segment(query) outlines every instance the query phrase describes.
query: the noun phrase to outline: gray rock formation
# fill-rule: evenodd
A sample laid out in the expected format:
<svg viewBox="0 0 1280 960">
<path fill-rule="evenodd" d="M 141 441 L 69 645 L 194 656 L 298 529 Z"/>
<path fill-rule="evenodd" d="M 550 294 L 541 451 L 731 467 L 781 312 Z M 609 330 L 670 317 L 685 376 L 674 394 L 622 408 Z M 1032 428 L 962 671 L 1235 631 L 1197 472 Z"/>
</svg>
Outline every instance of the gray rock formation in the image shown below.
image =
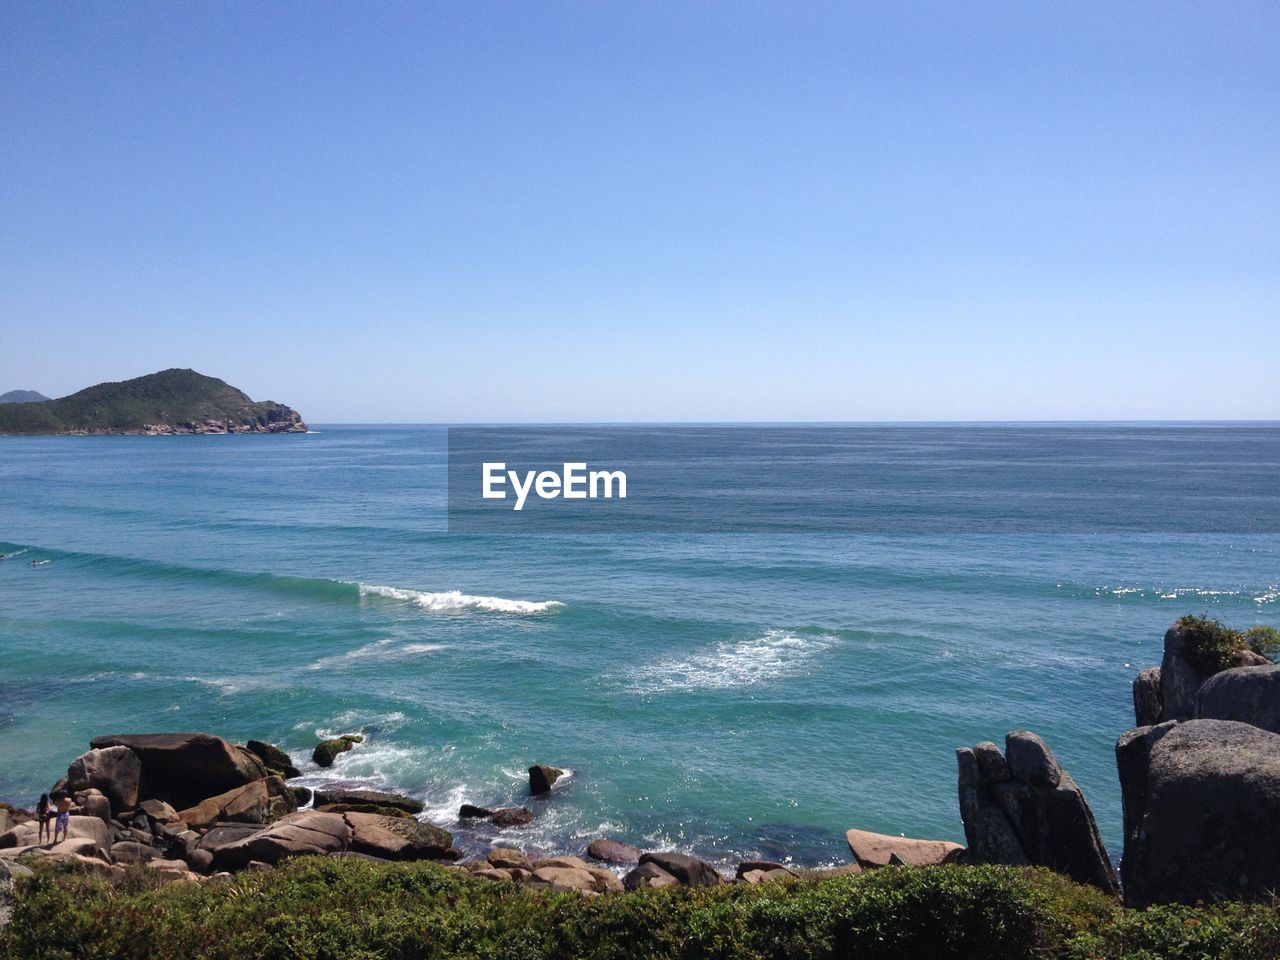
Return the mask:
<svg viewBox="0 0 1280 960">
<path fill-rule="evenodd" d="M 556 782 L 564 775 L 564 770 L 546 765 L 533 765 L 528 770 L 531 795 L 539 795 L 549 793 Z"/>
<path fill-rule="evenodd" d="M 331 767 L 338 755 L 351 750 L 357 743 L 361 743 L 364 739 L 362 735 L 343 735 L 338 737 L 327 739 L 318 744 L 313 751 L 313 762 L 322 767 Z"/>
<path fill-rule="evenodd" d="M 642 853 L 640 849 L 624 842 L 608 838 L 600 838 L 591 842 L 587 849 L 588 856 L 606 863 L 625 864 L 634 864 L 639 862 Z"/>
<path fill-rule="evenodd" d="M 1196 700 L 1199 689 L 1217 671 L 1206 671 L 1197 666 L 1195 658 L 1191 651 L 1192 635 L 1177 622 L 1166 633 L 1164 639 L 1164 652 L 1160 673 L 1160 694 L 1163 708 L 1159 721 L 1172 720 L 1182 721 L 1195 718 Z M 1245 667 L 1269 664 L 1266 657 L 1247 649 L 1239 649 L 1231 658 L 1231 667 Z"/>
<path fill-rule="evenodd" d="M 641 864 L 627 874 L 623 879 L 624 889 L 633 890 L 651 887 L 673 887 L 681 885 L 680 880 L 653 862 L 646 862 Z"/>
<path fill-rule="evenodd" d="M 673 877 L 683 886 L 711 886 L 723 883 L 724 879 L 711 864 L 691 856 L 675 852 L 652 852 L 643 854 L 640 859 L 640 865 L 652 864 Z"/>
<path fill-rule="evenodd" d="M 1164 709 L 1162 696 L 1161 667 L 1151 667 L 1141 671 L 1133 682 L 1133 696 L 1136 726 L 1148 726 L 1162 722 Z"/>
<path fill-rule="evenodd" d="M 1117 741 L 1117 761 L 1124 798 L 1125 854 L 1122 863 L 1126 903 L 1132 906 L 1228 898 L 1268 902 L 1280 885 L 1280 736 L 1238 721 L 1199 719 L 1130 730 Z"/>
<path fill-rule="evenodd" d="M 1201 719 L 1233 720 L 1250 724 L 1272 733 L 1280 733 L 1280 665 L 1270 664 L 1229 669 L 1215 674 L 1205 681 L 1196 693 L 1195 716 Z"/>
<path fill-rule="evenodd" d="M 998 748 L 989 743 L 957 751 L 960 808 L 969 847 L 967 862 L 1045 866 L 1080 882 L 1093 884 L 1111 895 L 1119 895 L 1119 885 L 1084 795 L 1041 738 L 1028 731 L 1012 731 L 1006 736 L 1005 767 L 997 761 Z M 1001 779 L 1000 775 L 1007 766 L 1008 775 Z"/>
<path fill-rule="evenodd" d="M 100 791 L 109 801 L 112 812 L 119 812 L 134 809 L 138 803 L 141 772 L 141 763 L 137 755 L 124 745 L 91 750 L 72 761 L 68 768 L 66 778 L 66 789 L 75 794 L 92 788 Z"/>
</svg>

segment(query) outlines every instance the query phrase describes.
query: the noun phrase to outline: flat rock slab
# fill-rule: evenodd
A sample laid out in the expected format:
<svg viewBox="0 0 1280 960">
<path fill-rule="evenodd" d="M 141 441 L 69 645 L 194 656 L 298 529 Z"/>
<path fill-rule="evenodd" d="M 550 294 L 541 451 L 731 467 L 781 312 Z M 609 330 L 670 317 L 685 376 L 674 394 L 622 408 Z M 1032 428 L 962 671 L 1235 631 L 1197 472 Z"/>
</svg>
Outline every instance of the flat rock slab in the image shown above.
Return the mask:
<svg viewBox="0 0 1280 960">
<path fill-rule="evenodd" d="M 338 804 L 352 806 L 382 807 L 396 809 L 412 815 L 420 814 L 425 808 L 423 803 L 405 795 L 374 790 L 332 788 L 315 790 L 313 796 L 315 807 Z"/>
<path fill-rule="evenodd" d="M 348 849 L 350 838 L 350 829 L 343 815 L 308 811 L 289 815 L 274 824 L 257 830 L 240 840 L 220 846 L 213 851 L 215 868 L 220 869 L 239 869 L 254 861 L 272 865 L 287 857 L 303 855 L 324 855 Z"/>
<path fill-rule="evenodd" d="M 97 853 L 105 856 L 110 845 L 110 837 L 107 824 L 99 817 L 72 815 L 69 819 L 68 840 L 91 840 Z M 19 824 L 0 836 L 0 850 L 18 847 L 34 847 L 38 845 L 38 825 L 33 822 Z M 51 837 L 54 822 L 49 822 Z"/>
<path fill-rule="evenodd" d="M 958 843 L 940 840 L 915 839 L 852 829 L 846 832 L 846 839 L 853 855 L 860 866 L 866 869 L 890 866 L 893 856 L 904 865 L 918 867 L 956 862 L 966 849 Z"/>
</svg>

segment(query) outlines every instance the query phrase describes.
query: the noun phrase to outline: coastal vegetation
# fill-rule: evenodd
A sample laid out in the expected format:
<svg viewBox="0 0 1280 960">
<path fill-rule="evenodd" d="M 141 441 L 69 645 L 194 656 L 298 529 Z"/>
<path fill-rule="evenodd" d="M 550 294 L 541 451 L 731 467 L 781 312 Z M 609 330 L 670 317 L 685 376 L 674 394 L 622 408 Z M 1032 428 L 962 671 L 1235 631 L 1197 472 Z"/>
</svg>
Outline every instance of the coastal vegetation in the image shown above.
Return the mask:
<svg viewBox="0 0 1280 960">
<path fill-rule="evenodd" d="M 125 381 L 100 383 L 59 399 L 0 404 L 0 434 L 151 434 L 252 432 L 256 433 L 305 432 L 306 426 L 297 411 L 273 401 L 253 401 L 248 395 L 225 382 L 189 369 L 170 369 Z"/>
<path fill-rule="evenodd" d="M 1236 666 L 1242 653 L 1250 652 L 1265 656 L 1273 656 L 1280 648 L 1280 632 L 1271 627 L 1259 626 L 1243 631 L 1229 627 L 1217 620 L 1188 614 L 1177 621 L 1177 626 L 1183 631 L 1186 654 L 1199 671 L 1208 675 Z"/>
<path fill-rule="evenodd" d="M 307 857 L 286 863 L 275 870 L 161 886 L 156 874 L 138 866 L 116 884 L 69 868 L 42 870 L 24 880 L 10 921 L 0 934 L 0 957 L 93 960 L 183 960 L 451 958 L 745 958 L 1009 958 L 1209 957 L 1238 960 L 1276 956 L 1280 949 L 1280 914 L 1272 906 L 1231 904 L 1129 910 L 1091 886 L 1077 884 L 1047 870 L 984 866 L 901 867 L 815 879 L 798 878 L 767 883 L 640 890 L 623 896 L 547 892 L 462 874 L 428 863 L 389 864 Z"/>
</svg>

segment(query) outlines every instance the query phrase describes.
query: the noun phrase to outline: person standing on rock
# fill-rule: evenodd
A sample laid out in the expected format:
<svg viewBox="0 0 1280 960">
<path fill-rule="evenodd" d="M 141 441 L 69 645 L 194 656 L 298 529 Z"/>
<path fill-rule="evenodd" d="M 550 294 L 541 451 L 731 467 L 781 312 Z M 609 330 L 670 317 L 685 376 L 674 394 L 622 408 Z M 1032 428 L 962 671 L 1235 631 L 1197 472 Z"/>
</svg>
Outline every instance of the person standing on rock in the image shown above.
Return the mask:
<svg viewBox="0 0 1280 960">
<path fill-rule="evenodd" d="M 38 843 L 45 843 L 49 838 L 49 822 L 52 817 L 50 810 L 51 805 L 49 793 L 42 793 L 36 805 L 36 813 L 38 824 Z"/>
<path fill-rule="evenodd" d="M 72 802 L 71 796 L 63 791 L 55 795 L 57 808 L 57 816 L 54 827 L 53 842 L 57 843 L 60 830 L 63 840 L 69 839 L 70 813 Z"/>
</svg>

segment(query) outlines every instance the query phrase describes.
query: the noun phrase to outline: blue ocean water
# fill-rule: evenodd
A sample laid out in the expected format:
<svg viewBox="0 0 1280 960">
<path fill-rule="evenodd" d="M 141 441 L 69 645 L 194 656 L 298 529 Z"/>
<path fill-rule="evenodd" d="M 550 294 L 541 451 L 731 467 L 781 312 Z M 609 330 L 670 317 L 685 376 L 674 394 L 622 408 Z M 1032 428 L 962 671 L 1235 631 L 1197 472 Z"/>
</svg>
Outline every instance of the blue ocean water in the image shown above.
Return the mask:
<svg viewBox="0 0 1280 960">
<path fill-rule="evenodd" d="M 427 801 L 430 819 L 455 829 L 457 805 L 526 803 L 525 768 L 535 761 L 570 768 L 573 776 L 536 808 L 536 824 L 504 836 L 520 848 L 576 851 L 601 834 L 721 859 L 788 855 L 805 864 L 847 862 L 842 831 L 852 828 L 963 840 L 956 799 L 954 748 L 1025 727 L 1042 733 L 1087 793 L 1112 854 L 1120 850 L 1120 800 L 1111 747 L 1131 722 L 1130 680 L 1138 668 L 1158 662 L 1163 629 L 1184 612 L 1208 613 L 1233 625 L 1280 624 L 1280 534 L 1196 532 L 1207 501 L 1263 530 L 1280 530 L 1280 427 L 1150 425 L 1134 427 L 827 427 L 832 450 L 847 442 L 948 475 L 981 510 L 998 515 L 1008 491 L 959 470 L 967 450 L 1000 445 L 1022 461 L 1048 463 L 1066 447 L 1105 450 L 1109 473 L 1099 474 L 1095 497 L 1126 472 L 1149 479 L 1165 450 L 1204 465 L 1191 498 L 1173 473 L 1152 487 L 1162 532 L 951 532 L 466 534 L 446 531 L 447 436 L 443 427 L 321 427 L 304 436 L 0 438 L 0 584 L 0 797 L 30 804 L 99 733 L 193 729 L 276 742 L 294 754 L 312 785 L 333 779 L 402 789 Z M 362 731 L 367 740 L 325 772 L 308 763 L 317 736 Z M 1077 529 L 1078 502 L 1048 496 L 1038 509 L 1061 512 L 1063 529 Z M 760 458 L 779 456 L 792 442 L 784 426 L 768 441 Z M 460 843 L 477 848 L 491 837 L 462 829 Z"/>
</svg>

